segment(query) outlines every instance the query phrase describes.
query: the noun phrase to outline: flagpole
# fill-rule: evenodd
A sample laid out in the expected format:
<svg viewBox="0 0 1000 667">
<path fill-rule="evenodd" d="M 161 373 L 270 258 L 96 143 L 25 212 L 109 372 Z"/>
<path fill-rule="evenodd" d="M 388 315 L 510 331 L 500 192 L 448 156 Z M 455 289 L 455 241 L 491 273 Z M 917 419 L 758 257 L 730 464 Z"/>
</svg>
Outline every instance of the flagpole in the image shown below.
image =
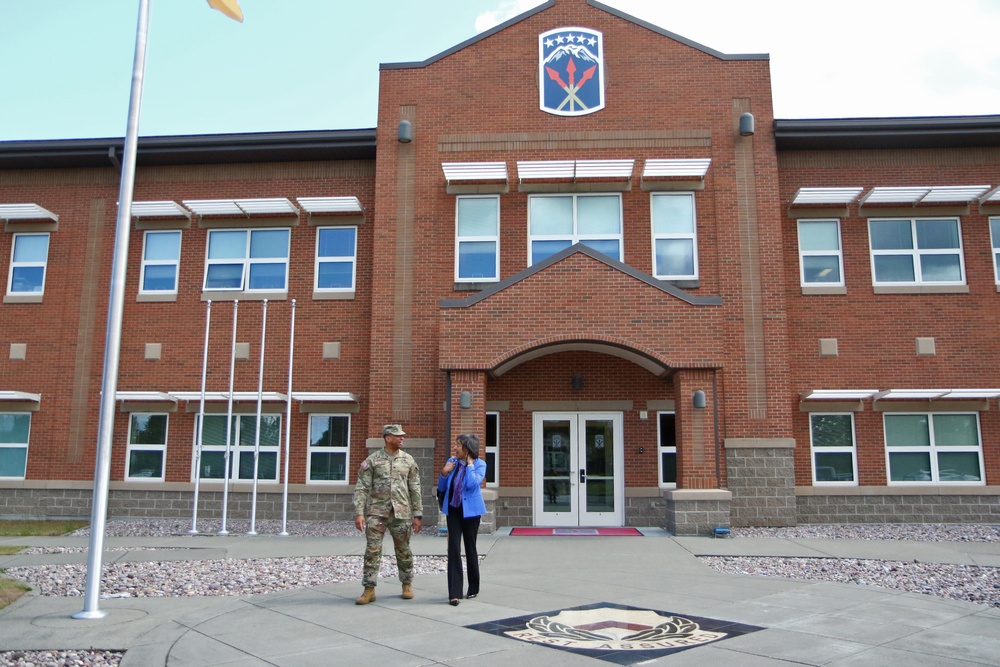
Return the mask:
<svg viewBox="0 0 1000 667">
<path fill-rule="evenodd" d="M 104 534 L 106 529 L 114 417 L 121 344 L 125 286 L 137 147 L 137 139 L 146 57 L 150 4 L 152 0 L 140 0 L 137 27 L 127 126 L 124 148 L 107 322 L 93 494 L 86 583 L 83 610 L 73 615 L 75 619 L 101 619 L 108 613 L 99 609 L 99 604 Z"/>
</svg>

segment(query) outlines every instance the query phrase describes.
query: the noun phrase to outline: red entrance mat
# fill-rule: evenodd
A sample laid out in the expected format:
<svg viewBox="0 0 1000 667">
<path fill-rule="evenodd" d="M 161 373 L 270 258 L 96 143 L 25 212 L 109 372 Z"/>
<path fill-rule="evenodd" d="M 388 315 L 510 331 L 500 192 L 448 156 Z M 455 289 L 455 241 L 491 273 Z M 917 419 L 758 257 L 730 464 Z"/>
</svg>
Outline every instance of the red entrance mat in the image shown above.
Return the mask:
<svg viewBox="0 0 1000 667">
<path fill-rule="evenodd" d="M 641 532 L 635 528 L 629 527 L 573 528 L 575 527 L 554 528 L 532 527 L 516 527 L 511 529 L 511 535 L 516 536 L 642 536 Z"/>
</svg>

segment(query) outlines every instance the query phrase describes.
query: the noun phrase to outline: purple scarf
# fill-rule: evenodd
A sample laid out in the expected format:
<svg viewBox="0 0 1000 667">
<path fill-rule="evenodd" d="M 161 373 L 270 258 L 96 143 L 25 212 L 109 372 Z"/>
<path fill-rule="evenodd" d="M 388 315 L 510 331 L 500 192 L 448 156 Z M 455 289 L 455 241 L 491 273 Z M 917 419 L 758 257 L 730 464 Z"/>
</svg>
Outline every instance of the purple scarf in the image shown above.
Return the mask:
<svg viewBox="0 0 1000 667">
<path fill-rule="evenodd" d="M 457 463 L 452 482 L 451 495 L 449 501 L 449 506 L 453 508 L 457 508 L 462 506 L 462 494 L 464 478 L 467 466 Z"/>
</svg>

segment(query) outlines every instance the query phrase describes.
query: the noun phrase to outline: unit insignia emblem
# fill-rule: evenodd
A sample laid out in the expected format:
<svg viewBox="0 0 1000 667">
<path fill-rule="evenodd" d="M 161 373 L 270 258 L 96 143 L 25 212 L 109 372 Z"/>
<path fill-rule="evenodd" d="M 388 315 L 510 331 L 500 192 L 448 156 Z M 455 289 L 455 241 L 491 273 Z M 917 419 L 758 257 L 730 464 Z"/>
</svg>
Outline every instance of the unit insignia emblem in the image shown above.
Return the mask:
<svg viewBox="0 0 1000 667">
<path fill-rule="evenodd" d="M 564 116 L 577 116 L 589 114 L 604 108 L 604 66 L 602 33 L 587 28 L 567 27 L 549 31 L 539 35 L 539 75 L 540 109 L 548 113 Z"/>
</svg>

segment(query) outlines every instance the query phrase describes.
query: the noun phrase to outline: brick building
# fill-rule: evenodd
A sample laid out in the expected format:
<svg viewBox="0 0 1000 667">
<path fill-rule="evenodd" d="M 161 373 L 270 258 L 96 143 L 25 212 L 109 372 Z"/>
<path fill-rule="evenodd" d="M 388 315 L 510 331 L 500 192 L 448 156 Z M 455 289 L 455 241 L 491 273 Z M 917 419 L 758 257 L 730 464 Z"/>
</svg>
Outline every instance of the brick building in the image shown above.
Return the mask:
<svg viewBox="0 0 1000 667">
<path fill-rule="evenodd" d="M 290 518 L 348 519 L 355 472 L 386 422 L 403 422 L 423 471 L 429 516 L 433 514 L 432 482 L 456 433 L 484 435 L 495 525 L 659 525 L 679 533 L 706 532 L 717 526 L 880 521 L 996 521 L 1000 468 L 996 323 L 1000 308 L 1000 117 L 794 121 L 773 119 L 767 56 L 723 54 L 589 0 L 553 0 L 426 61 L 382 65 L 376 129 L 140 139 L 131 231 L 109 502 L 110 516 L 190 517 L 196 493 L 201 516 L 279 515 L 286 489 Z M 0 516 L 87 516 L 90 507 L 122 140 L 0 142 L 0 253 L 8 279 L 0 312 Z"/>
</svg>

